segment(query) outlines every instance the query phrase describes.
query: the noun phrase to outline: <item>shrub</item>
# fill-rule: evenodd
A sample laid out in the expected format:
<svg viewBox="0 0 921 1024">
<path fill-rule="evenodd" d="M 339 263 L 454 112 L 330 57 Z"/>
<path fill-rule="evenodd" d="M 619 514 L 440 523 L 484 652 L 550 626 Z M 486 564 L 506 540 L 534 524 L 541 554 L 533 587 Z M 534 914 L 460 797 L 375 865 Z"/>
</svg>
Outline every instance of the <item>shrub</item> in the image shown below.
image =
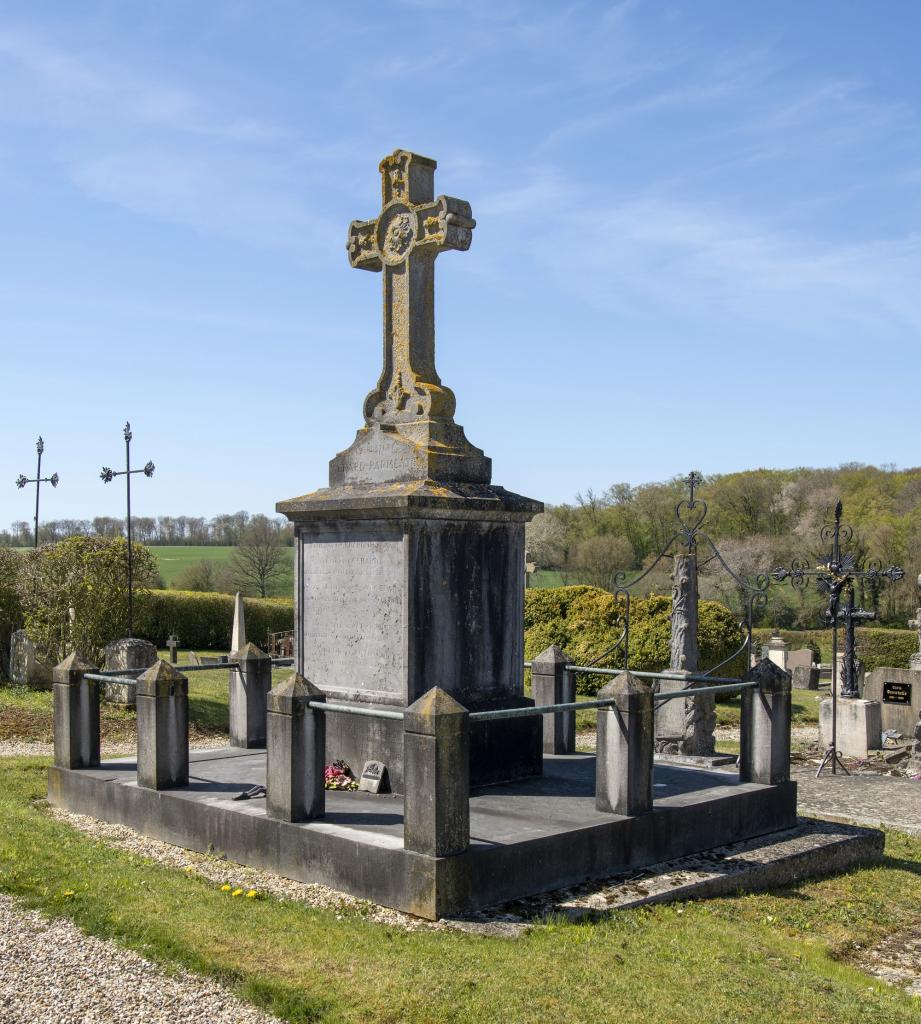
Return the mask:
<svg viewBox="0 0 921 1024">
<path fill-rule="evenodd" d="M 858 656 L 868 672 L 880 667 L 907 667 L 910 656 L 918 650 L 918 632 L 911 630 L 867 627 L 863 628 L 857 627 L 855 639 Z M 808 647 L 812 649 L 820 661 L 827 663 L 831 661 L 832 634 L 830 629 L 797 631 L 780 629 L 778 634 L 791 645 L 792 649 Z M 756 643 L 760 645 L 769 641 L 772 630 L 759 628 L 755 633 Z M 844 639 L 844 629 L 839 628 L 839 649 L 843 651 Z"/>
<path fill-rule="evenodd" d="M 228 650 L 230 646 L 234 603 L 234 598 L 230 594 L 168 590 L 152 592 L 145 601 L 142 613 L 137 618 L 137 634 L 153 642 L 160 648 L 164 647 L 170 633 L 175 633 L 185 648 Z M 265 644 L 267 633 L 293 629 L 293 600 L 285 598 L 257 599 L 245 598 L 244 611 L 247 637 L 261 647 Z"/>
<path fill-rule="evenodd" d="M 20 554 L 8 548 L 0 548 L 0 676 L 8 674 L 9 666 L 10 644 L 11 633 L 23 626 L 23 610 L 17 585 L 21 562 Z"/>
<path fill-rule="evenodd" d="M 587 664 L 615 644 L 623 631 L 625 602 L 606 591 L 586 586 L 569 586 L 551 590 L 527 589 L 525 599 L 525 656 L 529 661 L 551 644 L 557 644 L 578 664 Z M 671 598 L 664 596 L 631 599 L 630 618 L 629 665 L 637 670 L 658 671 L 668 667 L 670 656 L 670 628 Z M 741 646 L 742 638 L 736 619 L 726 607 L 715 601 L 701 601 L 699 607 L 699 641 L 701 670 L 717 665 Z M 604 676 L 579 674 L 577 678 L 577 692 L 594 695 L 605 682 Z M 745 674 L 744 654 L 720 670 L 720 675 L 737 676 Z M 623 650 L 619 648 L 598 663 L 598 667 L 620 667 L 623 663 Z"/>
<path fill-rule="evenodd" d="M 76 649 L 100 663 L 106 643 L 127 634 L 127 541 L 123 538 L 92 536 L 74 536 L 56 543 L 44 545 L 22 556 L 19 565 L 18 588 L 24 612 L 25 629 L 42 656 L 54 664 L 61 660 L 68 651 Z M 149 594 L 148 586 L 158 577 L 157 561 L 144 545 L 132 544 L 135 612 L 140 613 Z"/>
</svg>

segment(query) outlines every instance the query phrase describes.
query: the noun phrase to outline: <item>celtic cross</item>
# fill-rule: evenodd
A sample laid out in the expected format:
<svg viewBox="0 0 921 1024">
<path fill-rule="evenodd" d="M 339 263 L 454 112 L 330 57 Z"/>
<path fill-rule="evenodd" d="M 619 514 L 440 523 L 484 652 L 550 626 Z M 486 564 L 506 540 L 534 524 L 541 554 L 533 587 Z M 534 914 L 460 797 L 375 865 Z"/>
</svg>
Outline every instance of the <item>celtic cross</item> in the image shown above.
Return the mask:
<svg viewBox="0 0 921 1024">
<path fill-rule="evenodd" d="M 400 149 L 381 161 L 383 205 L 377 219 L 351 222 L 346 246 L 352 267 L 383 273 L 383 368 L 377 387 L 365 399 L 364 416 L 367 424 L 404 424 L 430 420 L 452 421 L 455 409 L 455 396 L 442 384 L 435 368 L 434 291 L 434 265 L 437 254 L 448 249 L 468 250 L 475 225 L 468 202 L 445 196 L 434 197 L 435 161 Z"/>
</svg>

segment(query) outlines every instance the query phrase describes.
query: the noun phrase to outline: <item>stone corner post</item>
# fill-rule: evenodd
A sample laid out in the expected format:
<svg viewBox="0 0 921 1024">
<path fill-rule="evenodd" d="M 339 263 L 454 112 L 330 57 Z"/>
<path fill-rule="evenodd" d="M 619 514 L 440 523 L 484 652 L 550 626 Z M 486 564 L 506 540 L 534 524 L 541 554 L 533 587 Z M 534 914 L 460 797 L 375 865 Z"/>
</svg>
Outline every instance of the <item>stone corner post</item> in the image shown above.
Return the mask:
<svg viewBox="0 0 921 1024">
<path fill-rule="evenodd" d="M 188 678 L 166 661 L 159 660 L 138 678 L 136 696 L 138 741 L 137 780 L 140 787 L 158 790 L 187 786 L 189 777 Z"/>
<path fill-rule="evenodd" d="M 625 671 L 598 692 L 598 699 L 615 699 L 613 706 L 598 710 L 596 772 L 596 809 L 630 817 L 653 810 L 652 776 L 654 747 L 654 704 L 652 686 Z"/>
<path fill-rule="evenodd" d="M 467 710 L 442 689 L 434 686 L 404 712 L 404 848 L 434 857 L 444 857 L 462 853 L 469 847 L 470 745 L 470 724 Z"/>
<path fill-rule="evenodd" d="M 575 676 L 565 668 L 572 661 L 565 652 L 555 645 L 551 645 L 531 661 L 532 681 L 532 696 L 537 706 L 575 702 Z M 548 754 L 569 754 L 575 752 L 576 717 L 573 711 L 543 715 L 543 753 Z"/>
<path fill-rule="evenodd" d="M 239 669 L 230 669 L 229 703 L 230 745 L 243 748 L 263 748 L 266 744 L 267 701 L 271 685 L 272 666 L 271 657 L 251 642 L 232 653 L 232 660 L 239 662 Z"/>
<path fill-rule="evenodd" d="M 292 822 L 303 821 L 322 817 L 325 811 L 325 711 L 309 707 L 312 702 L 325 702 L 325 696 L 316 686 L 295 671 L 267 694 L 267 713 L 266 812 L 269 818 Z"/>
<path fill-rule="evenodd" d="M 100 694 L 98 681 L 85 679 L 86 673 L 95 673 L 99 669 L 75 651 L 53 669 L 53 712 L 54 762 L 56 766 L 69 769 L 93 768 L 100 764 Z"/>
<path fill-rule="evenodd" d="M 758 686 L 745 688 L 742 693 L 739 775 L 741 781 L 765 784 L 776 784 L 788 781 L 790 774 L 791 692 L 791 675 L 770 659 L 764 659 L 748 672 L 746 682 L 757 682 Z"/>
</svg>

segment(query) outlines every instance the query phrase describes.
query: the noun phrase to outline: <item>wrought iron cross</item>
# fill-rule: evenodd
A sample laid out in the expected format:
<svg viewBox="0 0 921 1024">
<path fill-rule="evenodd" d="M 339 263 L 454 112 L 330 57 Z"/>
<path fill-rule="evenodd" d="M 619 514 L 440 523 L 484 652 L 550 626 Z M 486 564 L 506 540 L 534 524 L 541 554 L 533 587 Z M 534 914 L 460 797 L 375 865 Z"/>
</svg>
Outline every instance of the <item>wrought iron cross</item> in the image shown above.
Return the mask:
<svg viewBox="0 0 921 1024">
<path fill-rule="evenodd" d="M 131 475 L 137 473 L 142 473 L 149 478 L 153 476 L 155 469 L 154 463 L 149 460 L 142 469 L 131 469 L 130 460 L 130 446 L 133 435 L 130 427 L 130 423 L 126 422 L 123 432 L 126 451 L 126 469 L 119 471 L 114 471 L 108 467 L 103 466 L 100 476 L 104 483 L 108 483 L 118 476 L 124 475 L 126 479 L 126 492 L 127 514 L 126 518 L 128 554 L 127 568 L 128 574 L 128 628 L 127 635 L 130 639 L 133 635 L 133 568 L 132 545 L 131 502 L 131 491 L 130 487 Z"/>
<path fill-rule="evenodd" d="M 365 399 L 364 414 L 367 423 L 393 424 L 418 422 L 431 419 L 452 420 L 455 409 L 455 397 L 449 388 L 443 386 L 435 369 L 434 292 L 434 261 L 440 252 L 451 249 L 463 251 L 469 249 L 475 224 L 470 205 L 466 201 L 444 196 L 434 197 L 435 161 L 400 149 L 381 161 L 383 207 L 377 219 L 351 222 L 346 246 L 352 267 L 373 271 L 383 271 L 383 368 L 377 387 Z"/>
<path fill-rule="evenodd" d="M 770 575 L 778 583 L 789 579 L 794 587 L 803 588 L 810 578 L 814 578 L 818 590 L 827 596 L 826 622 L 832 629 L 832 742 L 818 770 L 817 776 L 830 761 L 834 775 L 840 762 L 837 747 L 837 670 L 838 626 L 843 620 L 848 631 L 845 654 L 848 660 L 845 670 L 841 696 L 847 698 L 857 697 L 856 649 L 853 640 L 854 622 L 859 618 L 865 618 L 872 614 L 854 608 L 854 585 L 857 580 L 878 581 L 885 578 L 895 582 L 904 578 L 904 571 L 900 566 L 892 565 L 884 569 L 878 560 L 873 560 L 863 569 L 859 569 L 853 555 L 842 552 L 842 543 L 847 544 L 853 537 L 853 528 L 842 524 L 843 506 L 840 499 L 835 506 L 833 523 L 823 526 L 820 535 L 822 542 L 830 544 L 830 551 L 825 562 L 813 568 L 807 560 L 795 559 L 789 567 L 776 567 Z M 843 613 L 841 609 L 841 596 L 847 596 L 847 604 Z"/>
<path fill-rule="evenodd" d="M 41 478 L 41 464 L 44 447 L 43 438 L 39 436 L 36 443 L 37 459 L 37 465 L 36 478 L 30 479 L 21 474 L 16 481 L 17 487 L 21 489 L 30 483 L 35 483 L 36 487 L 34 529 L 34 547 L 38 548 L 39 530 L 39 510 L 40 484 L 48 481 L 55 489 L 59 481 L 59 477 L 56 472 L 49 478 Z"/>
</svg>

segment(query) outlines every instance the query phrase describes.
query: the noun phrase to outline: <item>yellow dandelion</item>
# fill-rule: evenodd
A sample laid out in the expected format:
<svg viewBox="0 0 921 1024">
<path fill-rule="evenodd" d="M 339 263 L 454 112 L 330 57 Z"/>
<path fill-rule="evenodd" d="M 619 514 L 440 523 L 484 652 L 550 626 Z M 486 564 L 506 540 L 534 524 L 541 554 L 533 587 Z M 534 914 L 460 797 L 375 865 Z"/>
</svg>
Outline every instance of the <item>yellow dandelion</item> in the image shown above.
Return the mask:
<svg viewBox="0 0 921 1024">
<path fill-rule="evenodd" d="M 244 891 L 243 889 L 239 888 L 236 889 L 232 891 L 232 896 L 235 897 L 242 895 L 243 895 Z"/>
<path fill-rule="evenodd" d="M 221 891 L 226 892 L 230 892 L 232 888 L 229 884 L 225 884 L 221 886 Z"/>
<path fill-rule="evenodd" d="M 75 892 L 71 890 L 64 890 L 61 895 L 64 897 L 71 897 L 75 895 Z"/>
<path fill-rule="evenodd" d="M 252 899 L 257 897 L 257 890 L 251 889 L 246 892 L 246 898 Z"/>
</svg>

